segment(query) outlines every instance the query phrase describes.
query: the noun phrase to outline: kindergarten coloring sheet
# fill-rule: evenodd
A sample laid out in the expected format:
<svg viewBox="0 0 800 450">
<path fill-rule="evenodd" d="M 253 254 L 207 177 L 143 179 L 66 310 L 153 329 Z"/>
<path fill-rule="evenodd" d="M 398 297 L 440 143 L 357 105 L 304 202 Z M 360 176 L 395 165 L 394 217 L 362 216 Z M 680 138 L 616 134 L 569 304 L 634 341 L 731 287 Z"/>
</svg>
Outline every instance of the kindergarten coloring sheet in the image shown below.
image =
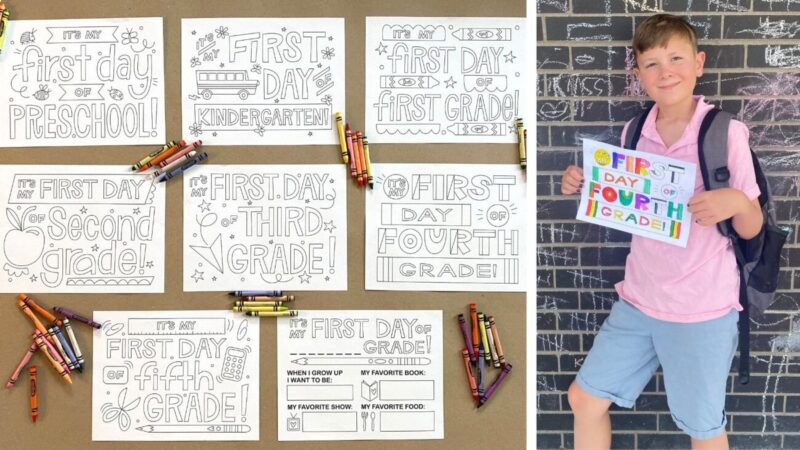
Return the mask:
<svg viewBox="0 0 800 450">
<path fill-rule="evenodd" d="M 692 220 L 687 203 L 694 193 L 696 168 L 695 164 L 645 152 L 629 150 L 589 139 L 583 139 L 583 162 L 586 181 L 581 191 L 581 199 L 576 218 L 583 221 L 600 225 L 686 248 Z"/>
<path fill-rule="evenodd" d="M 94 331 L 93 347 L 92 420 L 92 441 L 190 441 L 259 440 L 259 319 L 235 314 L 230 311 L 186 311 L 95 311 L 93 319 L 102 324 L 102 328 Z"/>
<path fill-rule="evenodd" d="M 12 20 L 8 22 L 7 35 L 0 57 L 0 89 L 3 93 L 3 105 L 0 109 L 0 147 L 119 145 L 163 144 L 167 140 L 165 136 L 163 18 L 121 18 L 50 20 Z"/>
<path fill-rule="evenodd" d="M 342 164 L 328 165 L 200 165 L 184 177 L 184 222 L 183 279 L 184 291 L 209 291 L 270 289 L 297 290 L 347 290 L 347 232 L 346 189 L 347 167 Z"/>
<path fill-rule="evenodd" d="M 442 312 L 438 310 L 328 310 L 302 311 L 298 317 L 278 319 L 277 339 L 278 365 L 278 441 L 417 439 L 444 439 Z"/>
<path fill-rule="evenodd" d="M 365 285 L 367 290 L 460 291 L 501 291 L 524 292 L 526 283 L 525 175 L 518 165 L 476 164 L 373 164 L 375 188 L 367 191 L 365 203 L 366 227 Z"/>
<path fill-rule="evenodd" d="M 129 166 L 42 165 L 0 165 L 0 238 L 3 246 L 0 255 L 0 292 L 122 293 L 162 293 L 164 288 L 164 270 L 165 186 L 147 179 L 145 174 L 132 173 Z"/>
<path fill-rule="evenodd" d="M 344 84 L 345 52 L 344 18 L 214 18 L 210 19 L 183 19 L 181 27 L 182 119 L 183 135 L 202 140 L 207 145 L 302 145 L 339 143 L 334 113 L 345 111 L 345 88 Z"/>
<path fill-rule="evenodd" d="M 508 143 L 517 142 L 515 120 L 525 111 L 527 78 L 525 70 L 525 18 L 469 17 L 426 18 L 422 17 L 366 17 L 366 52 L 365 109 L 366 133 L 372 143 L 454 143 L 479 142 Z"/>
</svg>

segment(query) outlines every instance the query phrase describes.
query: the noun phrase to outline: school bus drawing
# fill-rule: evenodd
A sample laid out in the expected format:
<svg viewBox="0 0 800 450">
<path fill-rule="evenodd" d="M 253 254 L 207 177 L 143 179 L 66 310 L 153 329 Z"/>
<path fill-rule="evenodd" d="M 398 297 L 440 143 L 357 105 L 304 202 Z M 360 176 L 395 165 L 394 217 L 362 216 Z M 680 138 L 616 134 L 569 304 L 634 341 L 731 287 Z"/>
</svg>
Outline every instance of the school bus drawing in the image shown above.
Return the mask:
<svg viewBox="0 0 800 450">
<path fill-rule="evenodd" d="M 213 95 L 236 95 L 242 100 L 246 100 L 248 96 L 256 94 L 256 88 L 259 84 L 259 80 L 252 80 L 248 79 L 247 70 L 198 70 L 196 73 L 197 89 L 199 94 L 206 100 L 210 100 Z"/>
</svg>

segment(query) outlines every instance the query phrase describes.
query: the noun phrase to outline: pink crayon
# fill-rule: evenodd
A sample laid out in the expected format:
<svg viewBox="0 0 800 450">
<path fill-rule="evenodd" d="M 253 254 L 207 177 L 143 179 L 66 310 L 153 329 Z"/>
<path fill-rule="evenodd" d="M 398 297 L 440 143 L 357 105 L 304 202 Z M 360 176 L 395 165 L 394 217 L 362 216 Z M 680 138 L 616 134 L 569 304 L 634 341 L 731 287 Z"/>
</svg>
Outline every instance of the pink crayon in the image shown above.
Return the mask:
<svg viewBox="0 0 800 450">
<path fill-rule="evenodd" d="M 165 167 L 191 151 L 202 145 L 202 140 L 198 140 L 180 150 L 163 161 L 159 163 L 160 167 L 164 168 Z"/>
<path fill-rule="evenodd" d="M 46 339 L 44 334 L 37 329 L 36 329 L 34 333 L 34 337 L 41 337 L 45 344 L 51 356 L 56 362 L 62 366 L 67 374 L 71 373 L 71 370 L 68 365 L 62 357 L 59 351 L 55 347 L 55 346 Z"/>
<path fill-rule="evenodd" d="M 9 389 L 13 387 L 18 379 L 20 374 L 25 367 L 29 362 L 31 358 L 37 349 L 36 343 L 32 343 L 31 347 L 28 350 L 23 357 L 18 366 L 13 373 L 9 379 L 6 387 Z"/>
</svg>

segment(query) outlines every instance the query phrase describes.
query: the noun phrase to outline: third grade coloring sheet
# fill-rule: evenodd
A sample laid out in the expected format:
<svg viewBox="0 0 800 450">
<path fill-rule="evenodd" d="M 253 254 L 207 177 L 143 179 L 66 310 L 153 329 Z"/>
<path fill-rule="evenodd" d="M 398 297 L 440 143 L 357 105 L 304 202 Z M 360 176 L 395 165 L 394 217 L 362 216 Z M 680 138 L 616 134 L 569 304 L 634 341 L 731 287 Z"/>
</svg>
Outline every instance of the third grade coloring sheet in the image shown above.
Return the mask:
<svg viewBox="0 0 800 450">
<path fill-rule="evenodd" d="M 338 139 L 334 113 L 345 110 L 344 62 L 345 50 L 344 18 L 215 18 L 211 19 L 183 19 L 181 27 L 182 45 L 181 55 L 183 135 L 202 140 L 207 145 L 285 145 L 336 144 Z"/>
<path fill-rule="evenodd" d="M 444 439 L 442 311 L 436 310 L 329 310 L 325 311 L 302 311 L 298 317 L 279 319 L 277 328 L 278 356 L 278 437 L 280 441 L 412 439 Z"/>
<path fill-rule="evenodd" d="M 525 18 L 482 18 L 366 17 L 366 51 L 365 109 L 366 133 L 372 143 L 412 143 L 481 142 L 504 143 L 516 142 L 515 119 L 525 112 L 526 96 L 525 55 Z"/>
<path fill-rule="evenodd" d="M 366 226 L 365 284 L 367 290 L 456 291 L 525 291 L 526 266 L 525 187 L 524 174 L 518 165 L 474 164 L 373 164 L 375 188 L 367 191 L 365 204 Z"/>
<path fill-rule="evenodd" d="M 10 20 L 0 59 L 0 89 L 3 93 L 3 105 L 0 109 L 0 147 L 123 145 L 162 144 L 166 141 L 165 134 L 163 19 L 155 18 L 40 20 Z"/>
<path fill-rule="evenodd" d="M 200 165 L 184 176 L 184 248 L 183 253 L 184 291 L 219 291 L 269 289 L 322 290 L 347 290 L 347 254 L 346 167 L 342 164 L 327 165 Z"/>
</svg>

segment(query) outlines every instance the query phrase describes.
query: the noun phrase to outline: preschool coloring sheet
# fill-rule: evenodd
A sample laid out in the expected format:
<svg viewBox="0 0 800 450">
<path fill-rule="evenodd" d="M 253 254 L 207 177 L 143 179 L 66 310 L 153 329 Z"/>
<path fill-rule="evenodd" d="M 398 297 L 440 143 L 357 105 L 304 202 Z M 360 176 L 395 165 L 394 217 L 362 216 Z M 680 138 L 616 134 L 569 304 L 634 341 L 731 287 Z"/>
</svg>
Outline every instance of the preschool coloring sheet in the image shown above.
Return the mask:
<svg viewBox="0 0 800 450">
<path fill-rule="evenodd" d="M 7 36 L 0 57 L 0 88 L 4 94 L 0 110 L 0 147 L 78 146 L 163 144 L 167 140 L 165 134 L 163 18 L 120 18 L 52 20 L 12 20 L 8 22 Z"/>
<path fill-rule="evenodd" d="M 301 311 L 298 317 L 278 319 L 277 331 L 278 361 L 278 441 L 346 440 L 444 439 L 442 311 L 436 310 L 335 310 L 317 311 Z"/>
<path fill-rule="evenodd" d="M 524 292 L 526 287 L 525 182 L 524 174 L 518 165 L 478 164 L 373 164 L 375 188 L 367 191 L 365 203 L 366 227 L 365 285 L 367 290 L 450 291 L 501 291 Z"/>
<path fill-rule="evenodd" d="M 259 319 L 235 314 L 230 311 L 186 311 L 95 311 L 93 319 L 103 327 L 94 331 L 93 347 L 92 420 L 92 441 L 186 441 L 259 440 Z"/>
<path fill-rule="evenodd" d="M 347 290 L 347 213 L 346 189 L 347 167 L 342 164 L 328 165 L 200 165 L 184 176 L 184 202 L 183 279 L 184 291 L 219 291 L 268 289 L 291 290 Z"/>
<path fill-rule="evenodd" d="M 141 174 L 132 173 L 128 166 L 42 165 L 0 165 L 0 237 L 2 244 L 0 255 L 0 293 L 44 293 L 49 292 L 72 293 L 160 293 L 164 291 L 164 277 L 165 187 Z"/>
<path fill-rule="evenodd" d="M 205 145 L 302 145 L 338 143 L 338 133 L 334 118 L 335 112 L 345 112 L 345 43 L 344 18 L 211 18 L 205 19 L 183 19 L 181 24 L 182 132 L 193 139 L 202 139 Z"/>
<path fill-rule="evenodd" d="M 631 150 L 588 139 L 583 139 L 583 168 L 586 180 L 581 192 L 581 200 L 577 214 L 577 219 L 683 247 L 686 246 L 692 221 L 687 202 L 694 193 L 696 168 L 695 164 L 645 152 Z"/>
<path fill-rule="evenodd" d="M 524 113 L 528 78 L 525 71 L 525 18 L 469 17 L 426 18 L 422 17 L 366 17 L 366 51 L 365 110 L 366 133 L 372 143 L 460 143 L 475 142 L 508 143 L 517 142 L 515 119 Z"/>
</svg>

